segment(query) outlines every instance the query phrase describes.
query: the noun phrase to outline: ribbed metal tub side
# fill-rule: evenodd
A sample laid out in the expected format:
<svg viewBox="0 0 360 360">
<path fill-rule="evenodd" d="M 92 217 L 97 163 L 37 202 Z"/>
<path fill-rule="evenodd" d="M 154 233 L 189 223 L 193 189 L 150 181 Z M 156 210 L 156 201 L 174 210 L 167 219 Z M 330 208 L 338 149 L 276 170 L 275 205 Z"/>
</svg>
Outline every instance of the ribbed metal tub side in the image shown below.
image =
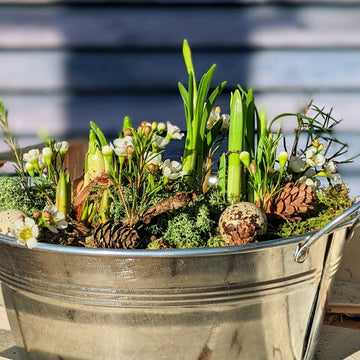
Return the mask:
<svg viewBox="0 0 360 360">
<path fill-rule="evenodd" d="M 293 254 L 298 244 L 305 241 L 306 235 L 291 238 L 237 247 L 206 249 L 157 251 L 141 250 L 119 251 L 66 247 L 42 244 L 31 250 L 16 244 L 15 239 L 0 236 L 0 279 L 8 316 L 21 359 L 67 359 L 71 360 L 90 359 L 147 359 L 196 360 L 311 359 L 321 325 L 330 286 L 341 259 L 342 250 L 350 224 L 344 223 L 329 234 L 323 235 L 311 248 L 306 261 L 298 263 L 293 260 Z"/>
</svg>

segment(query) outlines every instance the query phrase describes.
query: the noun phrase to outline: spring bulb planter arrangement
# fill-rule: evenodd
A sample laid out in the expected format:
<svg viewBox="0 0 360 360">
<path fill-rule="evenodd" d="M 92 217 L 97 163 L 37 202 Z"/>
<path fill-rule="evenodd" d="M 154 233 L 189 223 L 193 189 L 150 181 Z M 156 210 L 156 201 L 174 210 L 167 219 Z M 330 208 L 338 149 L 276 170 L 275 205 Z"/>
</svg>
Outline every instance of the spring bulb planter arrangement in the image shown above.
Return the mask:
<svg viewBox="0 0 360 360">
<path fill-rule="evenodd" d="M 183 53 L 188 76 L 188 85 L 178 84 L 185 111 L 186 134 L 169 122 L 144 122 L 135 128 L 129 117 L 125 117 L 117 138 L 109 141 L 97 124 L 91 121 L 83 177 L 70 179 L 71 159 L 67 159 L 69 142 L 47 140 L 43 148 L 22 153 L 9 129 L 7 113 L 2 103 L 0 107 L 0 123 L 15 160 L 16 177 L 3 177 L 0 184 L 0 277 L 9 319 L 21 359 L 225 359 L 312 359 L 331 282 L 341 259 L 342 247 L 355 221 L 357 209 L 337 171 L 337 164 L 354 160 L 343 159 L 348 147 L 332 134 L 339 122 L 330 113 L 312 104 L 302 113 L 284 113 L 269 121 L 265 113 L 256 107 L 253 90 L 235 89 L 230 95 L 230 114 L 223 114 L 216 103 L 226 86 L 226 81 L 210 90 L 215 64 L 197 82 L 189 46 L 185 39 Z M 166 157 L 167 144 L 184 139 L 185 143 L 181 162 Z M 295 125 L 291 144 L 281 130 L 282 121 L 292 121 Z M 227 141 L 227 149 L 220 156 L 216 167 L 215 156 Z"/>
</svg>

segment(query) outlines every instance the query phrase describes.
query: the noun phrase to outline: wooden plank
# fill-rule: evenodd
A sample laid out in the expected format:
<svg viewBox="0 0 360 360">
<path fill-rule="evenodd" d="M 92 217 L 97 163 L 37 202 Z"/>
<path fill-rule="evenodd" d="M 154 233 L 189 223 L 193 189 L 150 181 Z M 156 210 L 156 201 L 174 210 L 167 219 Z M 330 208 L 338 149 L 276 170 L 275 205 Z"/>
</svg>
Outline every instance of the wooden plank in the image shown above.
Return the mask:
<svg viewBox="0 0 360 360">
<path fill-rule="evenodd" d="M 119 127 L 124 116 L 130 116 L 137 125 L 144 121 L 170 121 L 177 124 L 185 131 L 185 123 L 183 105 L 180 97 L 177 93 L 163 94 L 124 94 L 102 95 L 91 94 L 75 95 L 67 95 L 49 92 L 48 94 L 20 95 L 4 95 L 3 99 L 6 106 L 10 111 L 9 116 L 12 130 L 21 136 L 35 134 L 46 129 L 54 136 L 71 133 L 75 134 L 83 134 L 88 128 L 89 120 L 103 123 L 104 130 L 108 132 Z M 344 119 L 337 129 L 344 133 L 340 137 L 347 139 L 349 134 L 356 137 L 360 130 L 360 122 L 354 114 L 357 107 L 360 93 L 345 94 L 337 92 L 331 93 L 323 92 L 312 96 L 301 93 L 256 93 L 256 101 L 259 108 L 266 109 L 269 120 L 280 113 L 302 111 L 312 98 L 317 106 L 324 106 L 328 111 L 332 105 L 334 109 L 333 114 L 337 119 Z M 224 112 L 229 112 L 229 94 L 223 94 L 218 102 Z M 287 118 L 282 122 L 283 130 L 288 132 L 293 130 L 296 125 L 294 121 Z M 351 149 L 355 154 L 360 152 L 360 142 Z"/>
<path fill-rule="evenodd" d="M 101 48 L 178 48 L 184 37 L 189 39 L 193 47 L 229 49 L 246 47 L 267 48 L 307 48 L 311 47 L 320 48 L 336 47 L 341 48 L 360 46 L 360 21 L 360 4 L 354 1 L 352 6 L 340 6 L 340 2 L 334 2 L 334 6 L 312 5 L 309 0 L 306 6 L 271 5 L 262 3 L 255 6 L 233 6 L 171 6 L 172 2 L 164 2 L 165 6 L 124 6 L 84 6 L 79 7 L 41 6 L 30 6 L 24 7 L 2 5 L 0 11 L 0 48 L 57 48 L 61 47 L 86 48 L 96 47 Z"/>
<path fill-rule="evenodd" d="M 332 326 L 325 325 L 322 329 L 319 339 L 320 340 L 317 349 L 315 360 L 359 360 L 360 352 L 360 331 Z"/>
<path fill-rule="evenodd" d="M 4 100 L 7 107 L 10 111 L 9 116 L 11 128 L 22 140 L 24 146 L 38 142 L 40 138 L 33 138 L 40 132 L 48 132 L 50 136 L 62 139 L 69 136 L 87 136 L 89 128 L 89 121 L 93 120 L 99 124 L 105 133 L 113 137 L 121 127 L 121 121 L 125 115 L 129 115 L 137 126 L 142 120 L 153 121 L 170 121 L 178 125 L 185 131 L 185 123 L 182 102 L 179 95 L 175 94 L 111 95 L 106 96 L 86 95 L 78 95 L 68 96 L 50 93 L 30 96 L 22 95 L 5 96 Z M 360 152 L 359 134 L 360 130 L 360 123 L 354 115 L 356 110 L 360 94 L 322 93 L 313 97 L 318 105 L 334 106 L 336 110 L 336 116 L 344 119 L 339 136 L 350 144 L 349 157 Z M 300 111 L 308 102 L 308 98 L 302 93 L 262 93 L 256 95 L 256 100 L 259 107 L 267 108 L 268 117 L 271 118 L 281 112 L 293 112 Z M 347 164 L 339 167 L 343 178 L 350 186 L 352 195 L 360 195 L 360 164 L 358 160 L 353 164 Z M 228 112 L 229 95 L 225 95 L 218 101 L 224 112 Z M 295 126 L 284 120 L 283 127 L 285 131 L 290 131 Z M 4 151 L 8 148 L 0 142 L 0 151 Z M 177 155 L 181 155 L 178 150 L 174 150 Z"/>
<path fill-rule="evenodd" d="M 4 94 L 8 91 L 53 91 L 57 90 L 96 92 L 114 92 L 145 91 L 154 92 L 172 89 L 177 92 L 177 81 L 188 82 L 179 44 L 179 50 L 175 52 L 84 52 L 58 51 L 4 51 L 0 53 L 0 93 Z M 312 92 L 323 90 L 360 90 L 360 50 L 328 50 L 324 51 L 310 50 L 274 50 L 253 52 L 244 51 L 223 53 L 218 51 L 194 53 L 194 61 L 198 77 L 206 71 L 213 63 L 217 64 L 213 85 L 228 79 L 228 88 L 234 88 L 239 83 L 246 87 L 251 86 L 259 91 L 300 90 Z"/>
</svg>

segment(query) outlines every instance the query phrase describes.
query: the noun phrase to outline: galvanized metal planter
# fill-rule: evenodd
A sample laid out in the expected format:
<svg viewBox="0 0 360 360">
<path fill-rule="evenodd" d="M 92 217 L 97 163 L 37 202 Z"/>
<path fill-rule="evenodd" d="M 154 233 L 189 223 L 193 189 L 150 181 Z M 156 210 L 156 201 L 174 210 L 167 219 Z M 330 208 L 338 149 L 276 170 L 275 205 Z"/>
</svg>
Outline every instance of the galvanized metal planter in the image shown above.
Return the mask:
<svg viewBox="0 0 360 360">
<path fill-rule="evenodd" d="M 0 276 L 4 298 L 11 327 L 18 349 L 19 359 L 67 359 L 71 360 L 90 359 L 142 359 L 197 360 L 312 359 L 323 317 L 330 286 L 341 259 L 344 243 L 358 216 L 348 217 L 357 211 L 360 205 L 356 204 L 324 229 L 312 234 L 238 247 L 185 250 L 156 251 L 140 250 L 118 251 L 79 248 L 42 244 L 31 250 L 17 244 L 14 239 L 0 236 Z"/>
</svg>

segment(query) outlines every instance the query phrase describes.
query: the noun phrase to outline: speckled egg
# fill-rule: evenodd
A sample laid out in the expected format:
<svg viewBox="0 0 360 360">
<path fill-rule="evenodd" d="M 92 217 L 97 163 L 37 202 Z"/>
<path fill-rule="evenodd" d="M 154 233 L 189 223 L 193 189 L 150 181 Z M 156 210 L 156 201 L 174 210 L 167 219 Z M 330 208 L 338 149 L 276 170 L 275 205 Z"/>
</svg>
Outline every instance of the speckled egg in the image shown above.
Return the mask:
<svg viewBox="0 0 360 360">
<path fill-rule="evenodd" d="M 228 244 L 231 239 L 231 232 L 236 228 L 238 224 L 246 222 L 255 225 L 256 231 L 258 235 L 262 235 L 266 233 L 267 229 L 267 220 L 265 212 L 253 203 L 247 202 L 241 202 L 228 206 L 222 214 L 219 220 L 219 230 L 222 237 Z"/>
<path fill-rule="evenodd" d="M 26 214 L 19 210 L 15 209 L 10 209 L 0 212 L 0 233 L 6 235 L 13 226 L 14 222 L 21 216 L 26 216 L 24 215 Z"/>
</svg>

